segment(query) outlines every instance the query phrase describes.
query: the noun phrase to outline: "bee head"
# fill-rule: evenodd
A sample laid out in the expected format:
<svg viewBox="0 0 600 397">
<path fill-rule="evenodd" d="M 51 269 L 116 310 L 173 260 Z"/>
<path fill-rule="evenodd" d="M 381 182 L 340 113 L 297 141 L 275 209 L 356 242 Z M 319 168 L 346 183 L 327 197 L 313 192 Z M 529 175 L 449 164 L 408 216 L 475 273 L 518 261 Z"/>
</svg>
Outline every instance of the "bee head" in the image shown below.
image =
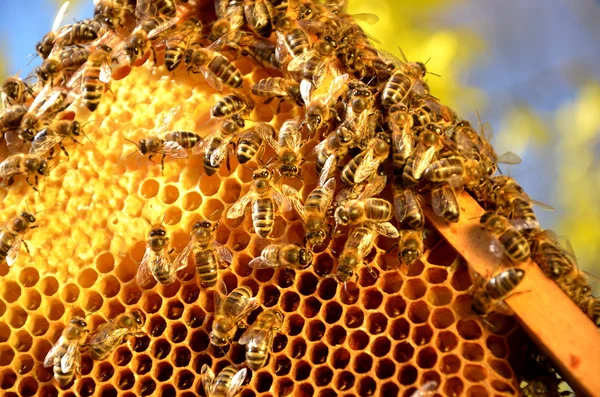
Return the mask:
<svg viewBox="0 0 600 397">
<path fill-rule="evenodd" d="M 124 50 L 126 57 L 129 63 L 132 64 L 135 62 L 140 55 L 140 50 L 139 46 L 132 44 L 125 47 Z"/>
<path fill-rule="evenodd" d="M 162 237 L 166 235 L 166 230 L 162 227 L 156 227 L 151 230 L 149 234 L 150 237 Z"/>
<path fill-rule="evenodd" d="M 105 44 L 100 44 L 95 48 L 98 50 L 100 50 L 107 53 L 112 53 L 112 48 L 109 46 Z"/>
<path fill-rule="evenodd" d="M 230 28 L 229 22 L 227 20 L 223 19 L 215 22 L 211 30 L 211 33 L 209 39 L 213 41 L 216 40 L 229 32 Z"/>
<path fill-rule="evenodd" d="M 212 345 L 219 347 L 227 346 L 228 344 L 228 339 L 225 337 L 220 336 L 213 332 L 211 332 L 209 338 Z"/>
<path fill-rule="evenodd" d="M 414 249 L 404 249 L 399 253 L 400 259 L 399 257 L 400 261 L 408 265 L 410 265 L 414 263 L 419 257 L 420 256 L 418 251 Z"/>
<path fill-rule="evenodd" d="M 253 180 L 270 179 L 271 175 L 271 172 L 267 169 L 261 169 L 253 172 Z"/>
<path fill-rule="evenodd" d="M 19 133 L 18 134 L 21 139 L 25 141 L 31 142 L 33 141 L 35 136 L 35 132 L 33 128 L 25 127 L 23 127 L 19 129 Z"/>
<path fill-rule="evenodd" d="M 280 167 L 280 170 L 281 174 L 287 177 L 292 177 L 297 175 L 298 173 L 298 168 L 299 167 L 295 166 L 284 165 Z"/>
<path fill-rule="evenodd" d="M 48 72 L 44 69 L 42 67 L 38 67 L 35 72 L 38 78 L 43 82 L 44 82 L 48 81 L 50 77 Z"/>
<path fill-rule="evenodd" d="M 40 163 L 37 169 L 38 174 L 43 176 L 47 175 L 48 165 L 48 164 L 47 160 L 43 159 Z"/>
<path fill-rule="evenodd" d="M 337 222 L 341 225 L 347 225 L 349 221 L 349 215 L 345 208 L 341 206 L 337 208 L 336 209 L 334 215 L 335 218 Z"/>
<path fill-rule="evenodd" d="M 213 229 L 211 222 L 204 220 L 206 221 L 202 221 L 196 222 L 193 226 L 193 230 L 204 229 Z"/>
<path fill-rule="evenodd" d="M 87 323 L 84 318 L 77 316 L 75 317 L 74 317 L 70 320 L 70 324 L 80 328 L 85 328 L 87 327 Z"/>
<path fill-rule="evenodd" d="M 76 136 L 80 136 L 81 134 L 81 125 L 78 121 L 74 120 L 72 124 L 72 135 Z"/>
<path fill-rule="evenodd" d="M 6 80 L 2 87 L 3 92 L 10 98 L 16 98 L 18 95 L 20 90 L 20 86 L 18 82 L 15 80 Z"/>
<path fill-rule="evenodd" d="M 142 311 L 138 309 L 134 309 L 131 313 L 133 318 L 136 325 L 140 328 L 144 325 L 146 320 L 145 315 Z"/>
<path fill-rule="evenodd" d="M 481 216 L 480 221 L 481 224 L 485 224 L 490 218 L 490 217 L 494 215 L 494 213 L 490 211 L 489 211 L 487 212 L 486 212 Z"/>
<path fill-rule="evenodd" d="M 36 219 L 34 215 L 26 211 L 22 211 L 20 215 L 21 217 L 26 219 L 29 223 L 35 223 L 36 221 Z"/>
<path fill-rule="evenodd" d="M 147 141 L 146 139 L 142 139 L 139 141 L 139 145 L 138 147 L 140 152 L 144 155 L 148 153 L 148 148 Z"/>
<path fill-rule="evenodd" d="M 312 262 L 313 256 L 311 251 L 307 249 L 301 248 L 299 254 L 299 263 L 303 265 L 302 269 L 303 268 L 306 268 L 312 264 Z"/>
</svg>

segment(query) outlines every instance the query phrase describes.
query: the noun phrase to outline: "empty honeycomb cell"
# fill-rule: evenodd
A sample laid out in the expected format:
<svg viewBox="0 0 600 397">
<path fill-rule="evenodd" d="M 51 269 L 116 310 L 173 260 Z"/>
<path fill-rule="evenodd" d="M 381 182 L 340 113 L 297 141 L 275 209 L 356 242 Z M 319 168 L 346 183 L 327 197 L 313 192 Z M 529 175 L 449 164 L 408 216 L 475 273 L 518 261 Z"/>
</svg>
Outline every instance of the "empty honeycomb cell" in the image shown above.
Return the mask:
<svg viewBox="0 0 600 397">
<path fill-rule="evenodd" d="M 148 328 L 149 334 L 153 337 L 158 337 L 162 335 L 166 328 L 166 323 L 165 319 L 161 316 L 156 315 L 158 316 L 153 316 L 150 320 L 148 324 Z"/>
<path fill-rule="evenodd" d="M 428 325 L 427 324 L 416 327 L 412 335 L 412 339 L 416 345 L 420 346 L 427 344 L 431 341 L 433 334 L 433 329 Z"/>
<path fill-rule="evenodd" d="M 113 255 L 109 251 L 105 251 L 97 256 L 95 260 L 95 266 L 98 272 L 103 273 L 110 273 L 114 268 L 115 261 Z"/>
<path fill-rule="evenodd" d="M 330 384 L 333 378 L 333 371 L 326 366 L 322 366 L 317 368 L 313 371 L 312 378 L 313 381 L 316 386 L 321 387 L 326 386 Z"/>
<path fill-rule="evenodd" d="M 288 330 L 288 334 L 291 336 L 299 335 L 302 331 L 305 323 L 305 321 L 303 317 L 297 314 L 293 314 L 291 315 L 286 317 L 287 326 L 286 329 Z"/>
<path fill-rule="evenodd" d="M 427 301 L 431 304 L 435 306 L 442 306 L 446 305 L 450 303 L 453 295 L 451 290 L 444 286 L 435 286 L 430 289 L 427 297 Z"/>
<path fill-rule="evenodd" d="M 95 373 L 94 378 L 101 382 L 104 382 L 109 380 L 113 377 L 114 373 L 114 368 L 109 362 L 105 361 L 98 364 L 95 369 Z M 142 365 L 141 363 L 145 360 L 144 357 L 146 357 L 150 362 L 149 364 L 144 364 L 151 366 L 151 362 L 150 358 L 145 355 L 144 356 L 136 357 L 136 363 L 134 366 L 139 369 Z M 151 368 L 149 366 L 146 372 Z"/>
<path fill-rule="evenodd" d="M 262 288 L 262 294 L 263 298 L 262 301 L 265 307 L 271 307 L 276 306 L 278 302 L 280 297 L 280 291 L 276 286 L 272 285 L 267 285 Z"/>
<path fill-rule="evenodd" d="M 470 361 L 482 361 L 484 357 L 484 351 L 482 346 L 476 343 L 467 342 L 462 345 L 462 351 L 461 353 L 464 358 Z"/>
<path fill-rule="evenodd" d="M 38 291 L 32 289 L 25 292 L 24 296 L 23 305 L 26 309 L 32 311 L 36 310 L 40 307 L 42 300 L 42 298 Z"/>
<path fill-rule="evenodd" d="M 246 349 L 244 345 L 236 344 L 232 344 L 234 345 L 231 345 L 227 354 L 231 362 L 238 365 L 241 364 L 245 361 L 245 357 Z"/>
<path fill-rule="evenodd" d="M 410 300 L 416 300 L 422 298 L 425 294 L 427 289 L 425 283 L 420 279 L 409 279 L 404 285 L 403 292 L 403 296 Z"/>
<path fill-rule="evenodd" d="M 168 205 L 173 203 L 178 200 L 179 196 L 179 190 L 176 186 L 172 185 L 165 185 L 162 190 L 161 193 L 160 198 L 162 202 Z"/>
<path fill-rule="evenodd" d="M 201 176 L 199 183 L 199 188 L 203 196 L 212 196 L 216 194 L 221 184 L 220 179 L 218 173 L 211 176 L 205 174 Z"/>
<path fill-rule="evenodd" d="M 273 383 L 273 377 L 270 373 L 266 372 L 260 372 L 253 377 L 254 386 L 257 392 L 262 393 L 266 392 L 270 390 Z"/>
<path fill-rule="evenodd" d="M 93 367 L 94 363 L 93 360 L 90 355 L 82 355 L 81 360 L 80 375 L 85 376 L 91 374 Z"/>
<path fill-rule="evenodd" d="M 417 368 L 409 364 L 402 367 L 400 371 L 398 376 L 398 380 L 402 385 L 407 386 L 414 384 L 417 380 L 418 374 Z"/>
<path fill-rule="evenodd" d="M 417 261 L 410 265 L 411 266 L 401 267 L 402 271 L 403 274 L 408 277 L 416 277 L 421 275 L 424 269 L 424 265 L 421 261 L 417 260 Z"/>
<path fill-rule="evenodd" d="M 170 354 L 171 350 L 171 345 L 167 340 L 163 339 L 159 339 L 157 340 L 153 340 L 151 351 L 153 357 L 158 360 L 162 360 Z"/>
<path fill-rule="evenodd" d="M 447 328 L 454 323 L 455 320 L 454 315 L 450 309 L 444 308 L 440 308 L 433 311 L 431 324 L 438 329 L 443 329 Z"/>
<path fill-rule="evenodd" d="M 76 302 L 79 297 L 80 291 L 79 287 L 75 284 L 74 283 L 70 283 L 68 284 L 67 284 L 61 288 L 61 293 L 60 293 L 62 300 L 66 303 L 71 304 L 75 302 Z"/>
<path fill-rule="evenodd" d="M 402 318 L 394 320 L 391 324 L 390 329 L 390 336 L 395 340 L 402 340 L 408 337 L 410 330 L 410 325 L 406 319 Z"/>
<path fill-rule="evenodd" d="M 181 282 L 176 279 L 173 283 L 166 285 L 159 285 L 159 292 L 164 298 L 168 299 L 173 297 L 177 295 L 177 293 L 181 291 L 181 296 L 184 297 L 194 303 L 198 299 L 193 299 L 195 290 L 200 290 L 197 286 L 193 285 L 189 285 L 181 289 Z M 191 298 L 188 294 L 192 294 Z"/>
<path fill-rule="evenodd" d="M 17 374 L 11 369 L 3 369 L 0 373 L 0 389 L 6 390 L 12 388 L 15 383 L 17 379 Z"/>
<path fill-rule="evenodd" d="M 51 276 L 50 276 L 41 280 L 40 291 L 41 289 L 42 294 L 46 295 L 47 296 L 53 296 L 58 290 L 59 285 L 57 279 Z M 90 285 L 86 287 L 86 288 L 92 285 L 90 283 Z M 95 273 L 96 272 L 92 270 L 92 272 L 94 272 Z"/>
<path fill-rule="evenodd" d="M 108 318 L 114 318 L 123 313 L 127 310 L 126 309 L 118 300 L 110 300 L 108 301 L 107 314 Z"/>
<path fill-rule="evenodd" d="M 195 377 L 194 375 L 191 371 L 187 370 L 181 370 L 175 377 L 175 381 L 176 387 L 180 390 L 186 390 L 192 387 Z"/>
<path fill-rule="evenodd" d="M 140 196 L 146 199 L 152 198 L 156 196 L 158 193 L 160 185 L 159 182 L 153 179 L 147 179 L 140 185 L 139 192 Z"/>
<path fill-rule="evenodd" d="M 324 300 L 328 300 L 332 299 L 336 296 L 338 283 L 335 279 L 331 278 L 325 278 L 320 281 L 318 285 L 318 295 L 320 299 Z"/>
<path fill-rule="evenodd" d="M 342 306 L 338 302 L 333 301 L 328 303 L 324 306 L 322 315 L 325 320 L 327 324 L 332 324 L 336 322 L 341 318 L 343 310 Z"/>
<path fill-rule="evenodd" d="M 120 284 L 117 278 L 111 275 L 107 275 L 101 279 L 99 287 L 101 292 L 103 296 L 107 298 L 111 298 L 115 296 L 119 293 L 120 289 Z"/>
<path fill-rule="evenodd" d="M 393 357 L 397 362 L 402 363 L 409 361 L 413 357 L 414 353 L 414 347 L 410 343 L 406 342 L 402 342 L 395 346 L 393 353 Z"/>
<path fill-rule="evenodd" d="M 448 352 L 454 350 L 458 344 L 458 338 L 455 334 L 450 331 L 443 331 L 438 333 L 436 340 L 436 346 L 440 352 Z"/>
<path fill-rule="evenodd" d="M 294 284 L 295 278 L 295 273 L 293 270 L 285 268 L 281 268 L 277 270 L 275 277 L 275 282 L 279 287 L 283 289 L 288 288 Z"/>
<path fill-rule="evenodd" d="M 317 288 L 318 280 L 314 274 L 310 273 L 303 273 L 298 277 L 297 286 L 299 292 L 303 295 L 308 296 L 313 295 Z"/>
<path fill-rule="evenodd" d="M 460 378 L 456 377 L 452 377 L 452 378 L 447 379 L 444 385 L 443 390 L 446 395 L 451 396 L 461 396 L 464 390 L 464 384 L 462 380 Z"/>
<path fill-rule="evenodd" d="M 459 334 L 463 339 L 468 340 L 475 340 L 481 338 L 482 334 L 482 330 L 478 323 L 474 320 L 470 320 L 460 319 L 457 324 L 457 330 Z"/>
<path fill-rule="evenodd" d="M 125 368 L 125 369 L 120 370 L 118 374 L 116 379 L 116 383 L 117 387 L 121 390 L 128 390 L 132 388 L 134 386 L 135 382 L 135 377 L 133 373 L 129 369 Z"/>
<path fill-rule="evenodd" d="M 297 310 L 300 303 L 300 298 L 298 294 L 292 291 L 288 291 L 284 293 L 281 299 L 281 308 L 286 312 L 293 312 Z M 320 302 L 319 305 L 320 308 Z M 317 311 L 318 313 L 318 308 Z"/>
<path fill-rule="evenodd" d="M 468 315 L 471 311 L 471 305 L 472 299 L 470 294 L 462 294 L 457 296 L 454 301 L 452 305 L 452 310 L 459 316 L 464 316 Z"/>
<path fill-rule="evenodd" d="M 390 382 L 386 382 L 388 383 L 384 383 L 381 387 L 381 396 L 398 396 L 400 391 L 399 387 L 394 383 Z"/>
<path fill-rule="evenodd" d="M 431 267 L 426 270 L 425 275 L 426 280 L 431 284 L 438 284 L 442 283 L 447 280 L 448 275 L 448 271 L 444 268 L 435 267 Z"/>
<path fill-rule="evenodd" d="M 451 265 L 456 259 L 458 255 L 455 249 L 443 240 L 437 240 L 441 242 L 432 249 L 427 257 L 427 261 L 431 264 L 439 266 L 443 266 L 447 267 Z"/>
<path fill-rule="evenodd" d="M 254 270 L 247 265 L 252 259 L 254 259 L 243 253 L 239 253 L 234 260 L 233 269 L 238 276 L 243 277 L 249 276 L 252 272 Z M 249 237 L 248 240 L 249 242 Z"/>
<path fill-rule="evenodd" d="M 387 337 L 383 336 L 374 340 L 371 346 L 371 351 L 374 356 L 378 357 L 382 357 L 389 353 L 391 349 L 391 343 L 390 341 Z"/>
<path fill-rule="evenodd" d="M 385 310 L 386 314 L 390 317 L 397 317 L 403 314 L 406 309 L 406 303 L 404 299 L 399 295 L 395 295 L 387 297 L 385 305 Z"/>
<path fill-rule="evenodd" d="M 177 392 L 174 386 L 167 384 L 166 385 L 162 385 L 159 394 L 162 397 L 175 397 L 177 396 Z"/>
<path fill-rule="evenodd" d="M 31 334 L 35 336 L 43 336 L 48 330 L 49 326 L 49 322 L 42 316 L 36 315 L 32 315 L 28 323 L 28 329 Z"/>
<path fill-rule="evenodd" d="M 399 272 L 389 272 L 380 277 L 381 283 L 381 288 L 385 293 L 390 294 L 394 294 L 400 291 L 403 283 L 403 279 Z"/>
<path fill-rule="evenodd" d="M 19 272 L 18 280 L 21 285 L 26 288 L 32 287 L 36 285 L 40 278 L 39 273 L 37 269 L 33 267 L 26 267 Z"/>
<path fill-rule="evenodd" d="M 173 367 L 169 362 L 163 361 L 157 364 L 153 372 L 154 373 L 154 377 L 160 382 L 165 382 L 169 380 L 173 375 Z"/>
<path fill-rule="evenodd" d="M 194 191 L 188 191 L 182 198 L 182 206 L 183 210 L 188 211 L 195 211 L 199 208 L 202 203 L 202 196 L 198 193 Z"/>
<path fill-rule="evenodd" d="M 364 377 L 358 381 L 357 387 L 359 396 L 363 397 L 376 395 L 375 394 L 377 388 L 377 384 L 375 380 L 373 378 L 369 377 Z"/>
<path fill-rule="evenodd" d="M 417 355 L 417 364 L 420 368 L 424 369 L 428 369 L 433 368 L 437 361 L 437 353 L 433 347 L 428 346 L 420 350 Z"/>
<path fill-rule="evenodd" d="M 343 304 L 348 305 L 354 305 L 358 301 L 360 290 L 356 285 L 352 283 L 345 284 L 340 290 L 339 298 Z"/>
<path fill-rule="evenodd" d="M 324 343 L 320 342 L 318 343 L 312 347 L 310 354 L 310 359 L 312 363 L 316 365 L 319 364 L 326 362 L 329 353 L 329 349 L 328 348 Z"/>
<path fill-rule="evenodd" d="M 373 313 L 368 316 L 367 322 L 367 328 L 369 333 L 373 335 L 379 334 L 385 331 L 388 323 L 387 317 L 381 313 Z"/>
<path fill-rule="evenodd" d="M 463 370 L 463 374 L 466 380 L 470 381 L 475 383 L 484 381 L 488 377 L 487 370 L 483 367 L 479 365 L 466 364 Z"/>
<path fill-rule="evenodd" d="M 369 287 L 374 285 L 377 281 L 379 277 L 379 273 L 376 269 L 372 268 L 370 272 L 368 267 L 363 267 L 359 272 L 359 283 L 361 287 Z M 373 272 L 373 274 L 370 273 Z"/>
<path fill-rule="evenodd" d="M 165 211 L 163 220 L 164 224 L 169 225 L 175 225 L 179 223 L 181 221 L 182 217 L 182 210 L 178 207 L 175 206 L 171 206 Z M 181 241 L 181 239 L 174 238 L 173 240 L 176 241 L 178 240 Z"/>
<path fill-rule="evenodd" d="M 335 325 L 327 330 L 326 335 L 326 340 L 329 345 L 334 346 L 343 344 L 346 338 L 347 334 L 346 330 L 341 325 Z"/>
<path fill-rule="evenodd" d="M 23 375 L 28 373 L 33 369 L 34 365 L 34 360 L 32 356 L 25 354 L 26 355 L 22 355 L 18 356 L 14 363 L 13 367 L 19 375 Z"/>
<path fill-rule="evenodd" d="M 151 395 L 155 392 L 156 388 L 156 382 L 151 378 L 147 377 L 140 379 L 139 394 L 141 396 L 147 396 Z"/>
<path fill-rule="evenodd" d="M 44 361 L 45 357 L 52 347 L 50 341 L 43 339 L 38 339 L 40 340 L 36 340 L 34 345 L 33 346 L 32 350 L 32 354 L 36 360 L 41 362 Z"/>
<path fill-rule="evenodd" d="M 117 397 L 118 393 L 114 386 L 107 384 L 108 385 L 103 385 L 102 389 L 101 387 L 100 396 L 103 397 Z"/>
<path fill-rule="evenodd" d="M 193 329 L 202 326 L 203 322 L 206 317 L 206 313 L 199 306 L 194 306 L 188 310 L 186 315 L 185 322 L 189 327 Z"/>
<path fill-rule="evenodd" d="M 220 192 L 220 196 L 223 202 L 231 204 L 237 201 L 240 196 L 241 190 L 242 187 L 238 181 L 232 178 L 227 178 L 223 183 L 223 187 Z"/>
<path fill-rule="evenodd" d="M 284 356 L 279 356 L 275 358 L 274 363 L 274 371 L 275 375 L 280 376 L 284 376 L 289 374 L 291 369 L 292 364 L 288 357 Z"/>
<path fill-rule="evenodd" d="M 59 395 L 56 386 L 52 385 L 52 384 L 42 386 L 39 390 L 39 394 L 40 396 L 51 397 L 56 397 Z"/>
<path fill-rule="evenodd" d="M 4 285 L 0 287 L 1 292 L 2 290 L 2 297 L 8 304 L 13 303 L 20 297 L 21 293 L 21 289 L 18 283 L 13 281 L 8 280 L 4 280 Z"/>
<path fill-rule="evenodd" d="M 285 378 L 280 378 L 276 379 L 274 391 L 276 396 L 282 397 L 286 396 L 291 395 L 292 392 L 294 388 L 294 381 L 287 377 L 283 377 Z"/>
<path fill-rule="evenodd" d="M 135 263 L 130 255 L 125 255 L 116 267 L 115 274 L 119 280 L 123 283 L 127 283 L 132 280 L 136 275 L 138 268 L 138 264 Z"/>
<path fill-rule="evenodd" d="M 351 333 L 349 339 L 349 347 L 353 350 L 362 350 L 366 348 L 369 343 L 370 339 L 367 333 L 362 330 L 358 330 Z"/>
<path fill-rule="evenodd" d="M 493 335 L 491 335 L 486 337 L 486 346 L 493 355 L 498 358 L 505 358 L 508 354 L 508 348 L 503 338 Z"/>
<path fill-rule="evenodd" d="M 511 379 L 513 375 L 511 368 L 503 361 L 495 359 L 491 359 L 493 360 L 489 360 L 489 364 L 492 369 L 501 376 L 507 379 Z"/>
<path fill-rule="evenodd" d="M 44 314 L 48 319 L 52 321 L 56 321 L 60 319 L 64 315 L 65 311 L 65 307 L 60 300 L 56 299 L 46 300 L 43 310 Z M 101 302 L 99 306 L 91 305 L 87 306 L 85 305 L 86 301 L 84 301 L 84 307 L 88 312 L 97 311 L 101 306 Z M 96 309 L 96 310 L 91 310 L 87 308 L 92 307 Z"/>
<path fill-rule="evenodd" d="M 430 313 L 429 308 L 426 302 L 422 301 L 418 301 L 410 304 L 408 311 L 408 317 L 410 321 L 416 324 L 420 324 L 424 323 L 428 320 Z"/>
<path fill-rule="evenodd" d="M 24 309 L 20 307 L 12 307 L 8 309 L 6 317 L 8 323 L 12 328 L 16 329 L 20 328 L 24 325 L 26 321 L 28 316 Z"/>
<path fill-rule="evenodd" d="M 6 323 L 2 322 L 0 322 L 0 343 L 5 342 L 8 340 L 11 334 L 11 331 L 9 327 Z"/>
<path fill-rule="evenodd" d="M 265 269 L 256 269 L 254 275 L 257 281 L 262 282 L 260 283 L 265 283 L 269 281 L 273 278 L 275 271 L 275 269 L 269 268 Z"/>
<path fill-rule="evenodd" d="M 202 214 L 205 219 L 210 219 L 213 214 L 218 213 L 223 213 L 224 209 L 224 205 L 220 200 L 216 199 L 208 199 L 203 203 L 202 208 Z"/>
<path fill-rule="evenodd" d="M 187 327 L 183 324 L 178 322 L 169 325 L 168 338 L 174 343 L 179 343 L 184 342 L 187 336 L 188 332 Z"/>
<path fill-rule="evenodd" d="M 297 362 L 294 366 L 293 376 L 294 380 L 299 382 L 308 379 L 311 373 L 312 369 L 311 365 L 307 362 L 303 360 Z"/>
<path fill-rule="evenodd" d="M 472 284 L 471 277 L 467 268 L 468 267 L 464 266 L 457 269 L 452 275 L 451 282 L 452 288 L 459 292 L 466 291 Z"/>
<path fill-rule="evenodd" d="M 344 348 L 339 348 L 333 352 L 331 362 L 334 369 L 343 369 L 347 367 L 351 359 L 351 355 L 349 351 Z"/>
<path fill-rule="evenodd" d="M 150 314 L 157 313 L 162 305 L 162 298 L 156 293 L 149 291 L 147 291 L 143 296 L 141 304 L 143 309 L 145 313 Z"/>
<path fill-rule="evenodd" d="M 96 389 L 96 385 L 95 381 L 91 378 L 87 377 L 82 379 L 79 383 L 77 388 L 79 392 L 79 395 L 83 397 L 88 397 L 94 395 L 95 389 Z"/>
<path fill-rule="evenodd" d="M 132 353 L 129 349 L 128 347 L 123 345 L 118 348 L 117 349 L 114 354 L 114 362 L 119 366 L 124 366 L 128 365 L 132 358 Z"/>
<path fill-rule="evenodd" d="M 79 275 L 77 281 L 81 288 L 87 289 L 93 286 L 96 281 L 98 277 L 98 273 L 92 268 L 89 268 L 82 271 Z M 44 286 L 44 280 L 53 279 L 56 284 L 56 288 L 50 288 L 48 291 L 44 288 L 42 288 L 42 292 L 46 295 L 49 296 L 54 294 L 58 288 L 58 282 L 53 277 L 49 277 L 41 281 Z M 55 292 L 49 293 L 52 289 Z"/>
<path fill-rule="evenodd" d="M 328 274 L 330 274 L 333 269 L 334 263 L 332 257 L 326 253 L 322 253 L 316 257 L 313 263 L 313 269 L 317 275 L 322 277 Z"/>
<path fill-rule="evenodd" d="M 95 312 L 99 310 L 102 306 L 104 301 L 101 295 L 95 291 L 89 290 L 85 292 L 83 297 L 82 304 L 83 309 L 87 312 Z M 64 307 L 63 312 L 64 314 Z"/>
<path fill-rule="evenodd" d="M 25 397 L 29 397 L 33 396 L 37 393 L 38 389 L 38 383 L 34 377 L 29 376 L 21 378 L 18 385 L 18 389 L 19 395 Z"/>
<path fill-rule="evenodd" d="M 194 359 L 193 364 L 192 362 L 192 367 L 197 374 L 200 374 L 203 366 L 206 365 L 210 367 L 212 367 L 212 357 L 208 354 L 198 354 Z"/>
<path fill-rule="evenodd" d="M 172 360 L 176 367 L 184 367 L 188 365 L 191 359 L 191 354 L 190 350 L 186 347 L 184 346 L 180 346 L 175 349 L 173 353 L 173 360 Z"/>
<path fill-rule="evenodd" d="M 333 389 L 329 388 L 324 388 L 326 389 L 321 389 L 319 392 L 318 397 L 336 397 L 337 395 L 337 394 Z"/>
<path fill-rule="evenodd" d="M 336 375 L 334 382 L 336 390 L 343 391 L 351 389 L 354 385 L 355 381 L 355 377 L 353 373 L 349 371 L 342 371 Z"/>
<path fill-rule="evenodd" d="M 375 370 L 376 377 L 381 380 L 391 378 L 395 374 L 396 370 L 396 365 L 392 360 L 388 358 L 383 359 L 378 361 Z"/>
<path fill-rule="evenodd" d="M 229 239 L 228 246 L 230 246 L 233 251 L 241 251 L 245 250 L 250 242 L 250 235 L 246 231 L 239 229 L 235 229 L 230 235 Z"/>
<path fill-rule="evenodd" d="M 383 300 L 383 296 L 381 292 L 377 289 L 368 289 L 365 293 L 362 299 L 362 305 L 365 309 L 369 310 L 373 310 L 378 308 L 381 304 Z"/>
<path fill-rule="evenodd" d="M 0 366 L 6 366 L 10 365 L 14 358 L 15 354 L 14 350 L 9 346 L 4 344 L 5 345 L 0 345 Z"/>
</svg>

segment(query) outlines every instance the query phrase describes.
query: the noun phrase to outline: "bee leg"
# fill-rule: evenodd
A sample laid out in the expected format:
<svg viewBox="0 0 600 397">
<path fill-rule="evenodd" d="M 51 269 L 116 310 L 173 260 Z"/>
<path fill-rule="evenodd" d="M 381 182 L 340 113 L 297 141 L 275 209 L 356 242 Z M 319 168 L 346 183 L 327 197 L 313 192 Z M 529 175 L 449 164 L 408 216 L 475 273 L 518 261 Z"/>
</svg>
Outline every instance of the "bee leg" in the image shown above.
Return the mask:
<svg viewBox="0 0 600 397">
<path fill-rule="evenodd" d="M 37 192 L 38 192 L 38 190 L 34 184 L 33 185 L 29 179 L 29 177 L 25 177 L 26 181 L 29 185 L 30 186 Z M 35 178 L 35 183 L 37 186 L 37 175 Z"/>
<path fill-rule="evenodd" d="M 366 263 L 365 264 L 370 275 L 376 280 L 378 277 L 377 273 L 375 271 L 371 266 L 370 264 Z"/>
<path fill-rule="evenodd" d="M 150 46 L 151 52 L 152 52 L 153 60 L 153 61 L 156 66 L 157 62 L 157 58 L 156 51 L 153 46 Z"/>
<path fill-rule="evenodd" d="M 165 155 L 163 155 L 161 159 L 161 171 L 164 172 L 164 163 Z"/>
<path fill-rule="evenodd" d="M 168 254 L 170 255 L 171 254 L 175 251 L 175 248 L 172 248 L 169 252 Z"/>
<path fill-rule="evenodd" d="M 59 142 L 59 146 L 63 152 L 68 158 L 69 156 L 69 155 L 64 146 L 62 142 Z"/>
<path fill-rule="evenodd" d="M 31 255 L 27 242 L 23 240 L 22 242 L 28 254 L 31 256 Z"/>
<path fill-rule="evenodd" d="M 281 98 L 277 106 L 275 113 L 275 115 L 278 115 L 279 114 L 281 110 L 281 106 L 284 101 L 284 100 L 285 99 Z"/>
</svg>

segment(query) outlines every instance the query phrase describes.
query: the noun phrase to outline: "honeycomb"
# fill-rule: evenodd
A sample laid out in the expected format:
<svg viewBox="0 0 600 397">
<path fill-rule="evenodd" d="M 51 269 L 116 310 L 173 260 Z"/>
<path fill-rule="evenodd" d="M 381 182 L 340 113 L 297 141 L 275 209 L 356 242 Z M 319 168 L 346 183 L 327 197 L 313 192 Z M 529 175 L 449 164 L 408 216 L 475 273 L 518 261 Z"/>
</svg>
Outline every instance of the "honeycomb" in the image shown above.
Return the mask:
<svg viewBox="0 0 600 397">
<path fill-rule="evenodd" d="M 248 190 L 253 170 L 239 165 L 235 156 L 213 176 L 204 174 L 199 156 L 181 160 L 166 158 L 164 170 L 138 153 L 129 155 L 135 148 L 124 139 L 137 141 L 159 125 L 165 113 L 176 104 L 183 108 L 172 128 L 200 132 L 204 137 L 210 132 L 209 107 L 220 95 L 208 87 L 201 75 L 188 75 L 180 69 L 171 73 L 149 61 L 121 80 L 113 82 L 93 116 L 77 109 L 77 120 L 91 120 L 84 129 L 91 141 L 67 147 L 69 152 L 41 183 L 38 195 L 20 177 L 8 188 L 0 190 L 0 219 L 10 219 L 26 205 L 38 213 L 38 227 L 25 236 L 32 255 L 22 251 L 16 264 L 10 268 L 5 264 L 0 268 L 0 385 L 3 396 L 205 396 L 199 373 L 205 363 L 216 373 L 230 364 L 243 366 L 246 348 L 235 341 L 226 352 L 209 345 L 215 290 L 200 288 L 193 262 L 178 274 L 178 280 L 170 285 L 137 286 L 135 276 L 145 250 L 148 224 L 163 218 L 176 254 L 184 249 L 194 222 L 229 207 Z M 408 396 L 428 380 L 439 382 L 438 394 L 449 396 L 510 396 L 519 394 L 519 384 L 511 363 L 515 347 L 527 343 L 523 333 L 511 318 L 488 319 L 497 326 L 491 327 L 471 313 L 470 276 L 461 258 L 431 226 L 424 257 L 409 267 L 400 267 L 392 240 L 381 238 L 369 257 L 377 277 L 361 267 L 358 282 L 345 286 L 328 277 L 336 267 L 335 253 L 340 251 L 344 241 L 337 237 L 329 250 L 315 254 L 313 266 L 301 271 L 286 269 L 252 269 L 247 265 L 270 242 L 253 234 L 250 213 L 236 220 L 222 217 L 215 238 L 234 252 L 233 264 L 219 273 L 229 292 L 239 286 L 249 286 L 262 304 L 247 318 L 250 325 L 265 308 L 278 308 L 286 315 L 282 331 L 276 335 L 268 365 L 248 376 L 239 396 Z M 100 363 L 83 354 L 81 371 L 73 386 L 62 391 L 53 379 L 52 368 L 44 368 L 42 361 L 73 315 L 86 315 L 91 330 L 133 307 L 146 313 L 145 337 L 133 337 Z M 278 215 L 271 237 L 301 244 L 304 233 L 300 218 L 293 212 Z M 250 118 L 279 126 L 300 111 L 286 102 L 275 116 L 276 103 L 257 105 Z M 309 157 L 303 167 L 303 180 L 289 181 L 306 196 L 317 184 L 313 159 Z M 242 57 L 233 63 L 245 74 L 245 87 L 270 73 Z M 302 149 L 307 155 L 317 142 L 311 141 Z"/>
</svg>

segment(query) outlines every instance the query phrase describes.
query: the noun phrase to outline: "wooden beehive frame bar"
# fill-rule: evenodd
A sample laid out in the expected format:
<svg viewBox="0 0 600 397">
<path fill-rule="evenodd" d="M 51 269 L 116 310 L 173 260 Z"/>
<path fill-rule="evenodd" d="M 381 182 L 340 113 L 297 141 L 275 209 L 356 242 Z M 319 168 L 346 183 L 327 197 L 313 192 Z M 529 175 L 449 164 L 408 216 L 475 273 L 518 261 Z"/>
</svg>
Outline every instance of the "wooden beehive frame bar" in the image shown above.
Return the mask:
<svg viewBox="0 0 600 397">
<path fill-rule="evenodd" d="M 531 336 L 559 367 L 561 372 L 572 385 L 588 395 L 600 395 L 600 332 L 583 312 L 563 293 L 557 285 L 545 276 L 537 265 L 530 260 L 522 266 L 526 272 L 526 276 L 517 291 L 523 292 L 514 294 L 506 299 L 508 306 L 513 309 L 518 320 Z M 498 258 L 493 255 L 489 249 L 489 235 L 481 229 L 479 219 L 484 211 L 470 195 L 464 193 L 458 198 L 461 209 L 461 222 L 452 225 L 434 214 L 431 207 L 424 206 L 427 217 L 448 242 L 461 254 L 471 267 L 481 275 L 489 277 L 498 267 Z"/>
</svg>

